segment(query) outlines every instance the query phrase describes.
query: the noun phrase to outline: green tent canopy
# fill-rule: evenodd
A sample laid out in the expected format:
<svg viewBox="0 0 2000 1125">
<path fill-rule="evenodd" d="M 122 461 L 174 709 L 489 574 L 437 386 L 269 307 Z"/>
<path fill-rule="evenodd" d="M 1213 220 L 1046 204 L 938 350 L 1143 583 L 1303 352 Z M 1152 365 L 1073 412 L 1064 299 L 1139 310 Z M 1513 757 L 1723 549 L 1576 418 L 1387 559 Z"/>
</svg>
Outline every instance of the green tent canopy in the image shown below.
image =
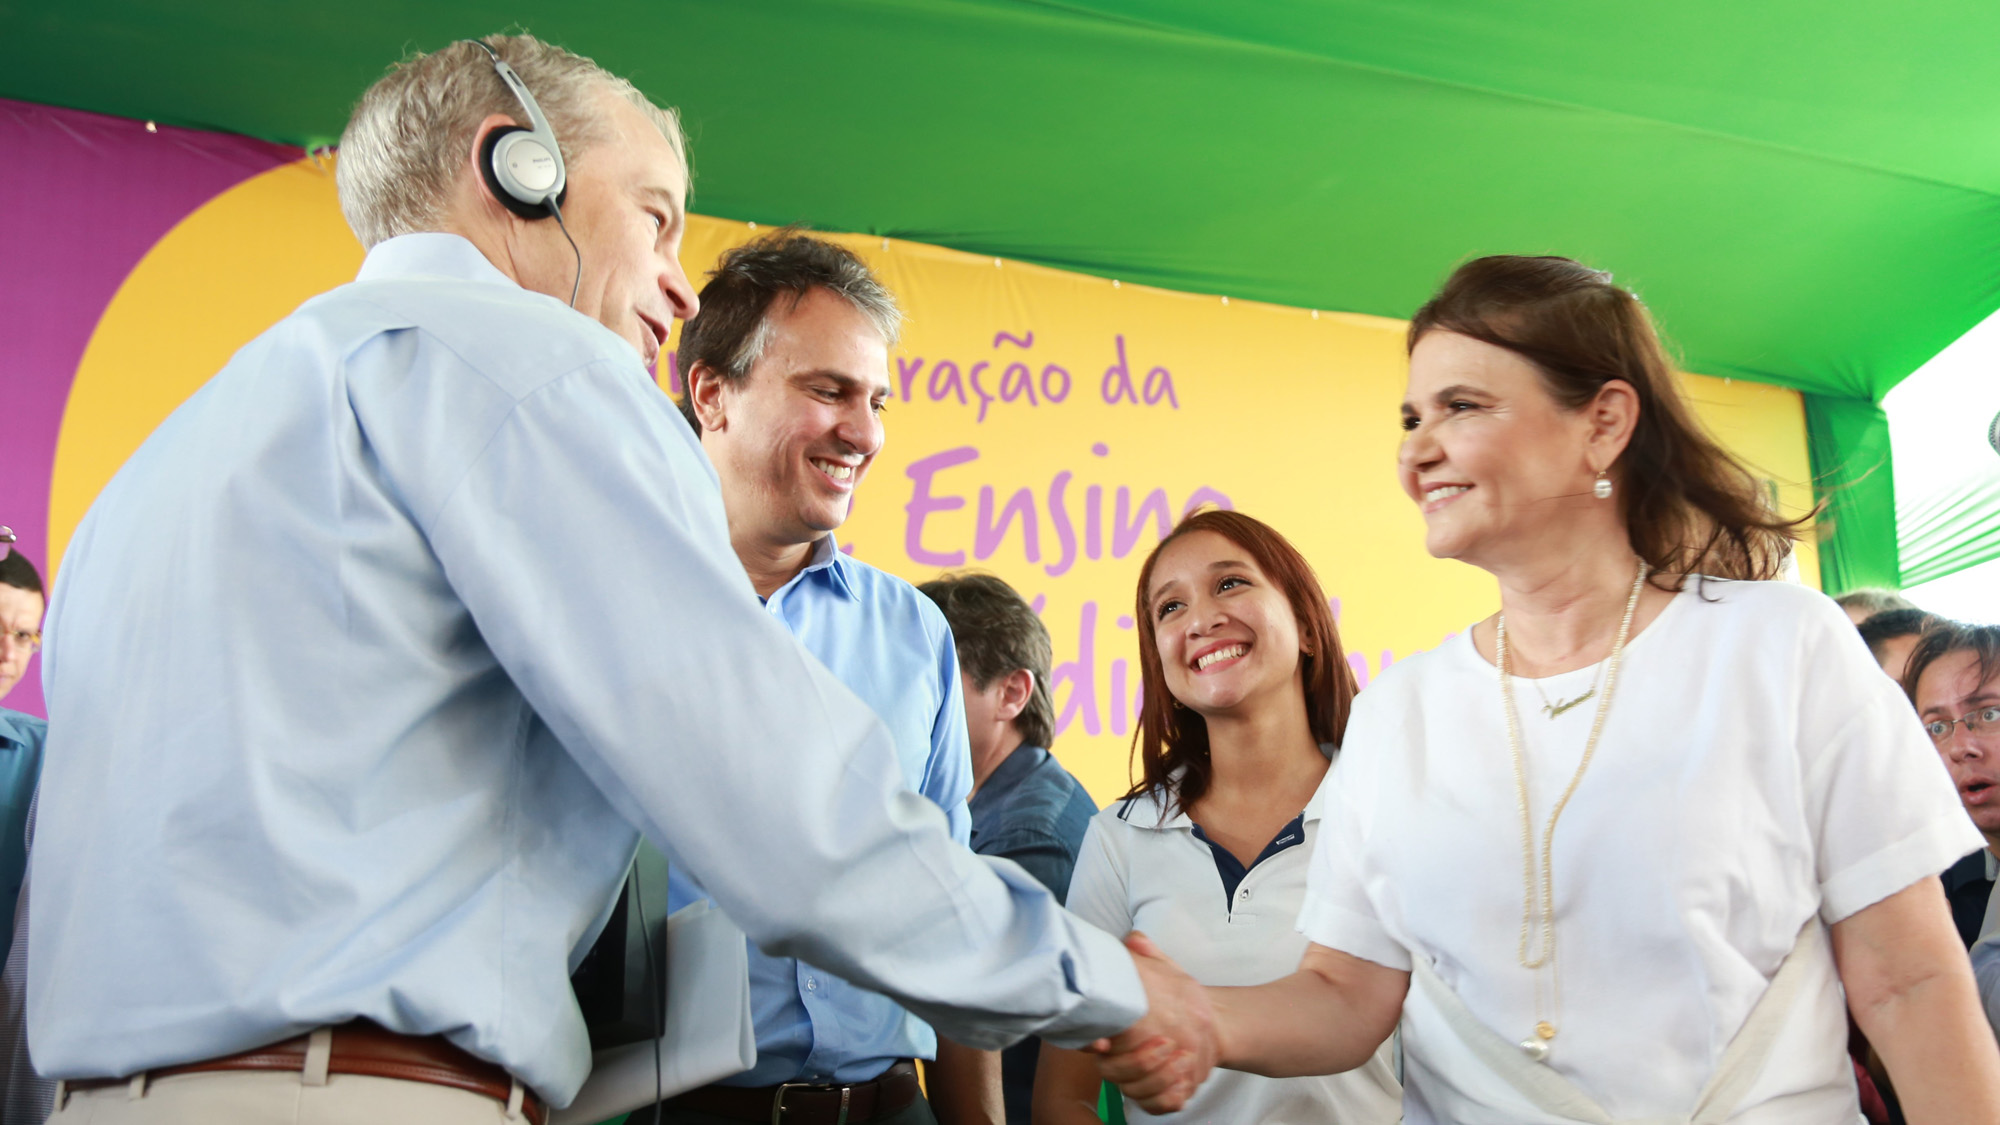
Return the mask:
<svg viewBox="0 0 2000 1125">
<path fill-rule="evenodd" d="M 0 0 L 0 96 L 319 146 L 334 142 L 354 98 L 392 59 L 463 36 L 519 27 L 592 56 L 684 112 L 692 135 L 698 209 L 717 216 L 891 235 L 1177 289 L 1406 317 L 1457 261 L 1484 252 L 1559 252 L 1608 268 L 1643 296 L 1691 369 L 1805 391 L 1815 473 L 1835 515 L 1824 575 L 1828 588 L 1899 581 L 1894 495 L 1881 395 L 2000 303 L 2000 3 L 1758 3 L 1455 2 L 1107 0 L 707 0 L 403 0 L 314 5 L 224 0 L 70 0 L 56 5 Z"/>
</svg>

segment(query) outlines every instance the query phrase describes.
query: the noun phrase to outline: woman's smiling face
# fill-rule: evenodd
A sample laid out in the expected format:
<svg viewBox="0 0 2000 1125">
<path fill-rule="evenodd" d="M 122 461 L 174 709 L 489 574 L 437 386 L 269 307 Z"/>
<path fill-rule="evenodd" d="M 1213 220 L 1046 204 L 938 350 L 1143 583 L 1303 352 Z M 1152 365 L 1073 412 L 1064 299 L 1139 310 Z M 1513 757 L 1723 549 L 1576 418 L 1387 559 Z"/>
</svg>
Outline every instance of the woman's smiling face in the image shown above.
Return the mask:
<svg viewBox="0 0 2000 1125">
<path fill-rule="evenodd" d="M 1147 605 L 1167 687 L 1177 701 L 1204 716 L 1228 713 L 1274 693 L 1302 693 L 1299 626 L 1285 591 L 1267 576 L 1247 550 L 1221 534 L 1200 530 L 1175 539 L 1162 550 L 1153 568 Z"/>
<path fill-rule="evenodd" d="M 1565 410 L 1550 394 L 1535 366 L 1517 353 L 1453 332 L 1438 329 L 1423 336 L 1411 353 L 1408 392 L 1401 410 L 1405 435 L 1397 460 L 1402 489 L 1419 505 L 1426 523 L 1426 547 L 1433 556 L 1471 562 L 1508 552 L 1509 547 L 1563 541 L 1543 534 L 1572 508 L 1590 503 L 1594 473 L 1590 465 L 1592 420 L 1587 410 Z"/>
</svg>

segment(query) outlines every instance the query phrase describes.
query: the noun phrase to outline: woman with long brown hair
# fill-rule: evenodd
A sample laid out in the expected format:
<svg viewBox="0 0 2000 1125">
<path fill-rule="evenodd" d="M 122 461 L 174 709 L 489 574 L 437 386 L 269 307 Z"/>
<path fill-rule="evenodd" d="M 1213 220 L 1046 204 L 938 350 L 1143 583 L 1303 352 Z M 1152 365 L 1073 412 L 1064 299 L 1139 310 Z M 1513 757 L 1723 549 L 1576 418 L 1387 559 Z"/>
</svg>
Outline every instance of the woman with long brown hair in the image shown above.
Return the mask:
<svg viewBox="0 0 2000 1125">
<path fill-rule="evenodd" d="M 1140 572 L 1136 602 L 1145 705 L 1136 739 L 1142 776 L 1125 798 L 1096 816 L 1083 842 L 1066 899 L 1070 911 L 1116 935 L 1138 930 L 1205 984 L 1258 984 L 1294 971 L 1307 942 L 1295 928 L 1314 842 L 1321 830 L 1326 775 L 1343 736 L 1355 688 L 1326 598 L 1306 559 L 1274 529 L 1240 512 L 1210 510 L 1189 516 L 1150 554 Z M 1260 1122 L 1269 1125 L 1386 1125 L 1400 1117 L 1397 1085 L 1386 1045 L 1349 1075 L 1273 1079 L 1244 1074 L 1220 1075 L 1170 1120 Z M 1036 1084 L 1033 1119 L 1040 1125 L 1089 1125 L 1096 1122 L 1098 1075 L 1091 1057 L 1044 1044 Z M 1151 1119 L 1139 1106 L 1127 1105 L 1132 1119 Z"/>
<path fill-rule="evenodd" d="M 1408 1123 L 1856 1122 L 1855 1082 L 1845 1051 L 1847 1006 L 1885 1059 L 1911 1123 L 2000 1122 L 2000 1061 L 1935 875 L 1980 843 L 1907 702 L 1875 666 L 1837 606 L 1823 594 L 1777 579 L 1797 528 L 1769 511 L 1760 482 L 1696 426 L 1642 305 L 1606 275 L 1561 258 L 1490 257 L 1463 265 L 1413 320 L 1398 476 L 1425 519 L 1427 549 L 1494 574 L 1502 608 L 1447 645 L 1395 664 L 1360 698 L 1329 793 L 1300 925 L 1311 943 L 1296 974 L 1262 987 L 1210 990 L 1222 1065 L 1269 1075 L 1330 1074 L 1367 1061 L 1401 1020 Z M 1104 1070 L 1144 1104 L 1168 1109 L 1185 1098 L 1188 1075 L 1163 1064 L 1157 1045 L 1118 1042 Z"/>
</svg>

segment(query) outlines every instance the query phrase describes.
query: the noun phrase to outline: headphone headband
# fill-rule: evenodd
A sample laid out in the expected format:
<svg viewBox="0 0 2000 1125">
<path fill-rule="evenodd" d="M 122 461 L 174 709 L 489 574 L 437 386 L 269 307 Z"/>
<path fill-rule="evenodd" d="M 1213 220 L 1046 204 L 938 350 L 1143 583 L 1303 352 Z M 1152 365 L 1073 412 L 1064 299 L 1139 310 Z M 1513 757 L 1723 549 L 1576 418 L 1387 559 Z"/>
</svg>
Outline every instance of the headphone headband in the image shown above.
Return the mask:
<svg viewBox="0 0 2000 1125">
<path fill-rule="evenodd" d="M 462 40 L 485 52 L 503 83 L 512 91 L 526 113 L 530 126 L 504 126 L 491 131 L 482 145 L 480 165 L 483 177 L 498 202 L 516 214 L 532 220 L 555 215 L 566 192 L 566 170 L 557 139 L 542 110 L 517 73 L 489 44 L 477 39 Z"/>
</svg>

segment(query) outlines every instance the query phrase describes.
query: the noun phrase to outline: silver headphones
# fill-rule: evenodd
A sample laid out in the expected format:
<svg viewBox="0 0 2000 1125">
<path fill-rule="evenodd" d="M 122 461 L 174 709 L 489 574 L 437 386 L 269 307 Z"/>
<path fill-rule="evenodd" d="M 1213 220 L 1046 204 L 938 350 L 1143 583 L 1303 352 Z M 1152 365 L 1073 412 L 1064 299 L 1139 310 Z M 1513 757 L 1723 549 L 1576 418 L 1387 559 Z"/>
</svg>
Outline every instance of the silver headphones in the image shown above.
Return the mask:
<svg viewBox="0 0 2000 1125">
<path fill-rule="evenodd" d="M 476 39 L 463 40 L 486 52 L 501 80 L 515 93 L 533 128 L 514 125 L 492 129 L 482 144 L 480 166 L 484 180 L 498 201 L 510 211 L 528 220 L 560 216 L 560 205 L 566 193 L 566 170 L 557 140 L 539 106 L 518 75 L 488 44 Z"/>
</svg>

